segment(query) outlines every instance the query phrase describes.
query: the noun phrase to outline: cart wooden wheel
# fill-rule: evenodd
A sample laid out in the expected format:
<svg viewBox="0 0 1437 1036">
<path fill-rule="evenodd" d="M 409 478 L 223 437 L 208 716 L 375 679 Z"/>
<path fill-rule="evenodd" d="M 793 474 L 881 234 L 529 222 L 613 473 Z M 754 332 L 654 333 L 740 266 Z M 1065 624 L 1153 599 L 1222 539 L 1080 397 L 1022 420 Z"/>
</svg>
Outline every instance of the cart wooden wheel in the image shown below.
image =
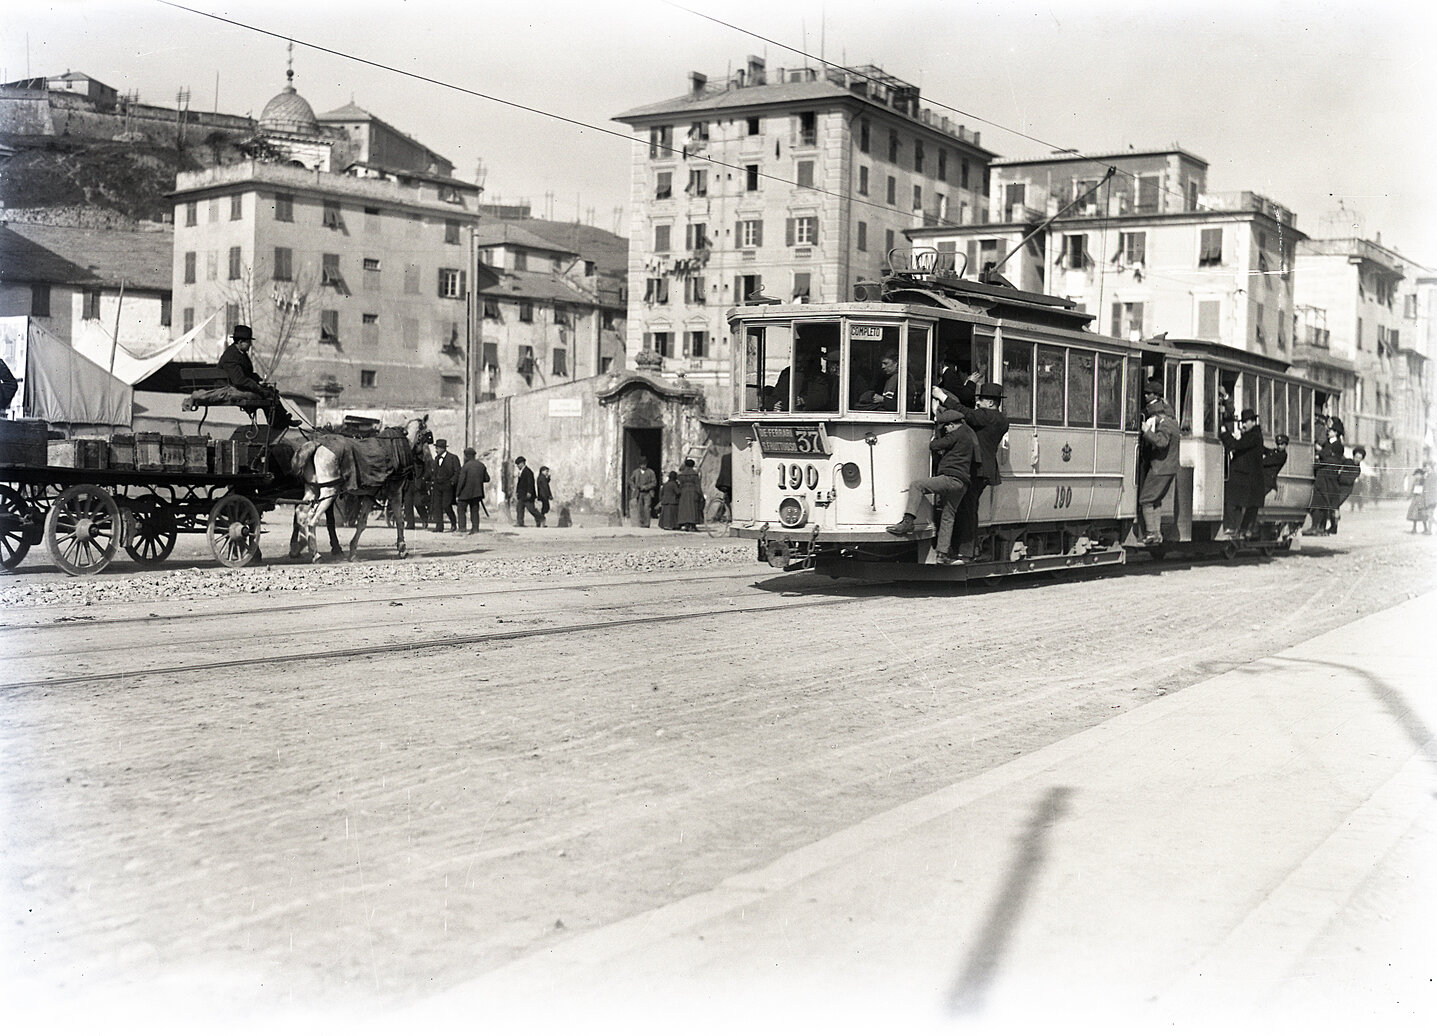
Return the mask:
<svg viewBox="0 0 1437 1036">
<path fill-rule="evenodd" d="M 149 494 L 130 501 L 128 505 L 129 521 L 125 543 L 125 550 L 133 560 L 142 565 L 152 565 L 161 563 L 169 557 L 177 541 L 178 529 L 174 513 L 168 504 L 158 496 Z"/>
<path fill-rule="evenodd" d="M 253 502 L 241 495 L 232 494 L 221 498 L 211 508 L 207 529 L 207 538 L 212 553 L 218 562 L 227 567 L 235 568 L 244 567 L 260 557 L 259 540 L 261 529 L 261 516 Z"/>
<path fill-rule="evenodd" d="M 8 570 L 16 568 L 25 557 L 32 544 L 32 539 L 26 528 L 32 520 L 33 512 L 18 492 L 7 486 L 0 486 L 0 566 Z"/>
<path fill-rule="evenodd" d="M 45 524 L 46 542 L 57 565 L 64 571 L 73 575 L 93 574 L 103 570 L 113 559 L 123 538 L 123 523 L 117 503 L 109 492 L 95 485 L 83 484 L 69 487 L 56 499 L 47 516 Z"/>
</svg>

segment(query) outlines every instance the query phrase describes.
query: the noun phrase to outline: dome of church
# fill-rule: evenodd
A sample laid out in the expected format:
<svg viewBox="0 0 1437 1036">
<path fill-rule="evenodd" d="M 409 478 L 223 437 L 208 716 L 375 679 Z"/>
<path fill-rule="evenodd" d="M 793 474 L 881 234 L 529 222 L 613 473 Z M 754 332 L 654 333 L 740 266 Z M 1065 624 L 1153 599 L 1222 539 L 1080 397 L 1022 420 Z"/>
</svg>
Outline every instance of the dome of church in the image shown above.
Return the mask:
<svg viewBox="0 0 1437 1036">
<path fill-rule="evenodd" d="M 282 91 L 266 104 L 259 119 L 259 129 L 264 130 L 309 135 L 318 135 L 320 128 L 312 107 L 292 86 L 292 70 L 289 74 L 291 80 Z"/>
</svg>

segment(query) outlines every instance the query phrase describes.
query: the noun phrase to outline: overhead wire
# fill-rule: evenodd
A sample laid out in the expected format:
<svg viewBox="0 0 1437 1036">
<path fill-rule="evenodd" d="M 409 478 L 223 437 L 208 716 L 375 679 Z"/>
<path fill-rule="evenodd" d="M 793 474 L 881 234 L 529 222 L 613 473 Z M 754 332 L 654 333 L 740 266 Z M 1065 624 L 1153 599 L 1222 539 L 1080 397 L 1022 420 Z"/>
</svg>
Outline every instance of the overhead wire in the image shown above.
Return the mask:
<svg viewBox="0 0 1437 1036">
<path fill-rule="evenodd" d="M 168 0 L 154 0 L 159 4 L 273 38 L 300 45 L 309 49 L 522 111 L 623 140 L 631 145 L 642 139 L 627 132 L 615 130 L 402 68 L 287 33 L 280 32 Z M 913 211 L 858 195 L 807 184 L 775 174 L 759 171 L 758 176 L 762 179 L 795 187 L 910 218 Z M 692 153 L 688 149 L 652 142 L 650 146 L 688 160 L 697 159 L 714 166 L 747 175 L 748 169 L 744 166 Z M 959 229 L 964 225 L 941 220 L 928 225 L 942 229 Z"/>
</svg>

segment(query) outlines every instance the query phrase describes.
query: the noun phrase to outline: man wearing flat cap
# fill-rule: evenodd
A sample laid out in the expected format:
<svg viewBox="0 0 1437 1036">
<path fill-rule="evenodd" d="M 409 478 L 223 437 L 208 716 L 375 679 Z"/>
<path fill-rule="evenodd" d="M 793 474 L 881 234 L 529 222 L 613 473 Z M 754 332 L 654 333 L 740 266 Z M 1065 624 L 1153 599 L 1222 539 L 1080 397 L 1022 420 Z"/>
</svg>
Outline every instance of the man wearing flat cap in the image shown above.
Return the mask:
<svg viewBox="0 0 1437 1036">
<path fill-rule="evenodd" d="M 1266 494 L 1266 488 L 1263 465 L 1263 438 L 1257 413 L 1251 407 L 1241 411 L 1237 424 L 1239 434 L 1234 435 L 1231 411 L 1223 413 L 1218 436 L 1227 449 L 1229 461 L 1225 492 L 1225 523 L 1230 533 L 1237 539 L 1249 539 L 1255 530 L 1258 513 Z"/>
<path fill-rule="evenodd" d="M 458 459 L 447 451 L 447 440 L 442 438 L 435 441 L 432 468 L 431 499 L 430 508 L 435 533 L 444 531 L 444 523 L 447 517 L 450 531 L 458 531 L 455 510 L 455 491 L 459 476 L 460 466 Z"/>
<path fill-rule="evenodd" d="M 1139 518 L 1146 546 L 1155 547 L 1162 543 L 1160 510 L 1179 469 L 1181 429 L 1170 406 L 1163 397 L 1163 384 L 1156 380 L 1147 380 L 1143 391 L 1144 401 L 1140 453 L 1142 472 L 1138 498 Z"/>
<path fill-rule="evenodd" d="M 915 480 L 908 486 L 904 513 L 900 522 L 887 528 L 887 533 L 902 537 L 912 536 L 916 528 L 916 515 L 924 493 L 933 493 L 939 517 L 936 546 L 938 561 L 944 565 L 966 561 L 953 552 L 953 538 L 958 508 L 971 483 L 975 460 L 980 448 L 976 435 L 964 420 L 964 415 L 956 410 L 944 410 L 935 419 L 936 427 L 929 449 L 937 458 L 936 473 L 932 476 Z"/>
<path fill-rule="evenodd" d="M 252 330 L 248 325 L 236 324 L 233 329 L 230 344 L 223 352 L 218 363 L 231 388 L 260 397 L 260 408 L 265 411 L 272 433 L 280 431 L 294 423 L 288 412 L 283 406 L 278 390 L 272 385 L 258 379 L 250 356 L 253 340 Z M 247 406 L 251 413 L 255 407 L 251 404 Z"/>
</svg>

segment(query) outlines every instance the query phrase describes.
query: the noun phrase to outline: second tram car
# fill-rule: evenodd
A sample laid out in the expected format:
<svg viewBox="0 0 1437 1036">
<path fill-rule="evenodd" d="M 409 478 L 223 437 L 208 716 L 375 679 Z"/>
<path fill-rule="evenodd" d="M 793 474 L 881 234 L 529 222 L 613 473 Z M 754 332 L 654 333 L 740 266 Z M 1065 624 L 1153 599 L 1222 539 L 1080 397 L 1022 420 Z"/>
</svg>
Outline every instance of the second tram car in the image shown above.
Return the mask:
<svg viewBox="0 0 1437 1036">
<path fill-rule="evenodd" d="M 858 301 L 824 304 L 751 303 L 729 312 L 733 353 L 733 534 L 758 540 L 759 558 L 776 567 L 880 578 L 958 580 L 1123 563 L 1127 549 L 1145 549 L 1135 535 L 1142 384 L 1149 378 L 1162 379 L 1183 431 L 1180 478 L 1165 502 L 1163 546 L 1209 542 L 1230 555 L 1241 545 L 1224 522 L 1225 450 L 1217 437 L 1221 405 L 1257 409 L 1269 442 L 1276 433 L 1289 435 L 1288 460 L 1259 517 L 1258 549 L 1287 549 L 1298 536 L 1311 499 L 1314 425 L 1329 401 L 1317 384 L 1287 375 L 1285 363 L 1207 342 L 1123 341 L 1086 330 L 1093 317 L 1065 299 L 964 279 L 940 264 L 952 256 L 894 251 L 884 285 L 860 286 Z M 977 559 L 961 565 L 937 564 L 933 509 L 925 503 L 913 536 L 898 538 L 885 530 L 902 517 L 906 486 L 931 472 L 932 390 L 946 368 L 1000 384 L 1010 428 L 997 457 L 1002 480 L 982 495 Z"/>
</svg>

